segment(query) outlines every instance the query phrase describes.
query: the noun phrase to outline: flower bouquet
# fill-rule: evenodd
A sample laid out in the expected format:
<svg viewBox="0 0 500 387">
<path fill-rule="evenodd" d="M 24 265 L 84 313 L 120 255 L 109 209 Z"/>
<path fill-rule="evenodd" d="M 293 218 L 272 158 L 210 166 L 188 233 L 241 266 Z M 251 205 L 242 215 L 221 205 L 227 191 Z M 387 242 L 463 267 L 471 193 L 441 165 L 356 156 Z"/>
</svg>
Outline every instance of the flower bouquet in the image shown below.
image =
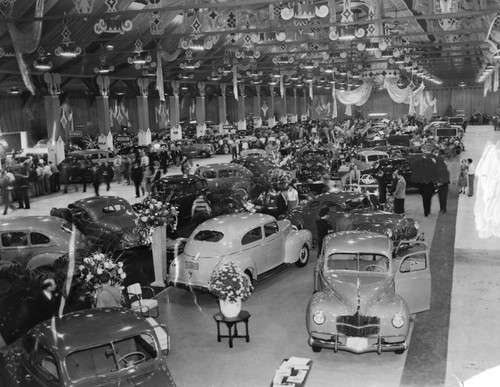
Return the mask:
<svg viewBox="0 0 500 387">
<path fill-rule="evenodd" d="M 106 272 L 110 275 L 110 285 L 120 287 L 123 281 L 127 277 L 123 269 L 123 262 L 116 262 L 104 253 L 96 253 L 83 259 L 83 263 L 78 267 L 79 275 L 79 280 L 83 288 L 85 293 L 91 300 L 95 299 L 97 291 L 101 286 L 101 275 Z"/>
<path fill-rule="evenodd" d="M 250 279 L 247 275 L 232 262 L 219 264 L 213 272 L 208 285 L 209 291 L 219 299 L 220 308 L 222 313 L 225 317 L 232 318 L 236 317 L 240 313 L 242 301 L 246 300 L 250 296 L 253 289 Z"/>
<path fill-rule="evenodd" d="M 169 227 L 173 230 L 177 228 L 178 212 L 177 207 L 167 202 L 166 203 L 150 195 L 148 195 L 143 201 L 139 209 L 136 229 L 139 235 L 142 244 L 151 244 L 152 240 L 152 236 L 155 228 L 161 226 L 165 225 Z"/>
</svg>

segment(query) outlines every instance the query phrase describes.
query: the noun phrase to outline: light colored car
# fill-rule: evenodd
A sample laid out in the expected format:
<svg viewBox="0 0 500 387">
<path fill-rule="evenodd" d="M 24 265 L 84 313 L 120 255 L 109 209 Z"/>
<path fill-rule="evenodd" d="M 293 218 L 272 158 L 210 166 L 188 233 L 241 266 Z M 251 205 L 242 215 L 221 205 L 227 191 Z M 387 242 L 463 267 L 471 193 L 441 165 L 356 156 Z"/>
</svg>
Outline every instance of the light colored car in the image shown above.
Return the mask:
<svg viewBox="0 0 500 387">
<path fill-rule="evenodd" d="M 221 163 L 219 164 L 211 164 L 198 167 L 195 174 L 199 176 L 207 181 L 209 191 L 213 193 L 219 189 L 224 188 L 231 188 L 233 192 L 239 192 L 247 194 L 251 191 L 253 174 L 249 170 L 242 166 L 234 163 Z"/>
<path fill-rule="evenodd" d="M 242 158 L 252 156 L 257 157 L 261 157 L 268 158 L 269 156 L 268 152 L 264 149 L 255 148 L 251 148 L 251 149 L 242 150 L 240 153 L 240 157 Z"/>
<path fill-rule="evenodd" d="M 169 339 L 167 329 L 151 320 L 143 318 L 124 308 L 99 308 L 74 312 L 38 324 L 21 339 L 0 351 L 0 379 L 5 387 L 22 386 L 26 387 L 57 386 L 70 386 L 75 387 L 141 385 L 153 387 L 160 386 L 164 387 L 175 386 L 167 366 L 167 357 L 169 346 Z"/>
<path fill-rule="evenodd" d="M 295 263 L 298 267 L 303 267 L 308 263 L 312 240 L 311 232 L 307 230 L 296 230 L 288 220 L 277 220 L 269 215 L 256 213 L 226 215 L 210 219 L 199 225 L 193 232 L 184 247 L 183 253 L 174 259 L 169 268 L 170 277 L 169 281 L 172 285 L 203 290 L 207 290 L 207 286 L 213 271 L 222 262 L 230 261 L 234 263 L 253 280 L 259 280 L 285 264 Z"/>
<path fill-rule="evenodd" d="M 187 139 L 180 140 L 176 140 L 176 144 L 179 144 L 181 148 L 183 156 L 208 158 L 215 154 L 215 150 L 213 145 L 205 143 L 198 143 L 193 140 Z"/>
<path fill-rule="evenodd" d="M 328 235 L 325 239 L 322 253 L 316 264 L 314 274 L 314 292 L 307 307 L 306 320 L 309 337 L 308 342 L 314 352 L 318 352 L 323 348 L 349 351 L 355 353 L 395 351 L 402 354 L 407 348 L 411 314 L 420 312 L 430 309 L 431 285 L 428 246 L 423 242 L 412 243 L 408 249 L 393 252 L 392 240 L 385 235 L 361 231 L 347 231 Z"/>
<path fill-rule="evenodd" d="M 359 170 L 362 172 L 373 167 L 374 163 L 381 159 L 387 158 L 390 156 L 387 152 L 376 150 L 372 150 L 369 149 L 360 151 L 356 155 L 354 160 L 353 158 L 350 162 L 357 165 Z"/>
<path fill-rule="evenodd" d="M 56 260 L 63 255 L 68 253 L 70 249 L 71 237 L 72 229 L 71 224 L 60 218 L 53 216 L 22 216 L 3 220 L 0 224 L 0 261 L 18 262 L 26 264 L 28 268 L 37 268 L 51 265 Z M 81 233 L 75 230 L 74 249 L 85 248 L 85 244 Z"/>
</svg>

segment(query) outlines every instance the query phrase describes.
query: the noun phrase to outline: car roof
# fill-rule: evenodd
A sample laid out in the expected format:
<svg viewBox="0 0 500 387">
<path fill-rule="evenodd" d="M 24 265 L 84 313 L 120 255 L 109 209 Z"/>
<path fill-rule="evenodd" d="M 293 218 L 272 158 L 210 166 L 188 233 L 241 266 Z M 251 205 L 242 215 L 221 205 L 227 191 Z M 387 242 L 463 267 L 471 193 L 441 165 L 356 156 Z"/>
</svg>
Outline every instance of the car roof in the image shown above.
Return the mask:
<svg viewBox="0 0 500 387">
<path fill-rule="evenodd" d="M 43 224 L 43 229 L 47 231 L 60 230 L 61 226 L 66 222 L 61 218 L 53 216 L 36 216 L 32 216 L 12 217 L 13 218 L 2 219 L 0 222 L 0 231 L 30 230 L 35 229 L 39 230 Z"/>
<path fill-rule="evenodd" d="M 171 175 L 164 177 L 159 180 L 159 182 L 166 182 L 164 183 L 172 182 L 176 183 L 183 182 L 192 182 L 201 180 L 205 180 L 204 179 L 196 175 L 192 175 L 176 174 L 175 175 Z"/>
<path fill-rule="evenodd" d="M 366 196 L 362 193 L 351 191 L 341 191 L 339 192 L 329 192 L 317 195 L 313 200 L 314 201 L 318 200 L 319 201 L 323 202 L 328 200 L 329 201 L 333 201 L 344 202 L 348 200 L 358 199 L 362 199 Z"/>
<path fill-rule="evenodd" d="M 147 331 L 151 331 L 151 326 L 147 321 L 128 309 L 122 308 L 99 308 L 95 309 L 88 309 L 70 313 L 44 321 L 33 328 L 29 333 L 38 338 L 41 344 L 51 349 L 63 358 L 67 356 L 68 354 L 77 350 L 91 347 L 124 337 L 129 337 Z"/>
<path fill-rule="evenodd" d="M 376 150 L 370 149 L 366 149 L 368 150 L 362 150 L 357 152 L 358 155 L 387 155 L 387 152 L 383 151 Z"/>
<path fill-rule="evenodd" d="M 382 253 L 390 257 L 392 253 L 392 241 L 387 235 L 365 231 L 345 231 L 327 235 L 324 240 L 325 251 L 329 254 L 336 252 L 359 252 Z"/>
<path fill-rule="evenodd" d="M 208 164 L 203 166 L 199 166 L 198 169 L 201 170 L 214 169 L 212 170 L 231 169 L 236 169 L 240 170 L 244 172 L 251 173 L 248 169 L 241 165 L 234 163 L 219 163 L 215 164 Z"/>
<path fill-rule="evenodd" d="M 212 218 L 202 223 L 193 233 L 193 236 L 197 231 L 204 230 L 220 231 L 225 235 L 233 235 L 237 229 L 238 234 L 244 233 L 256 227 L 276 220 L 273 216 L 260 213 L 246 213 L 242 214 L 234 214 L 224 215 Z"/>
<path fill-rule="evenodd" d="M 100 196 L 96 197 L 91 197 L 78 200 L 71 204 L 69 204 L 77 207 L 92 208 L 103 206 L 101 205 L 105 204 L 109 204 L 114 202 L 118 203 L 122 203 L 124 202 L 130 205 L 124 198 L 117 196 Z"/>
</svg>

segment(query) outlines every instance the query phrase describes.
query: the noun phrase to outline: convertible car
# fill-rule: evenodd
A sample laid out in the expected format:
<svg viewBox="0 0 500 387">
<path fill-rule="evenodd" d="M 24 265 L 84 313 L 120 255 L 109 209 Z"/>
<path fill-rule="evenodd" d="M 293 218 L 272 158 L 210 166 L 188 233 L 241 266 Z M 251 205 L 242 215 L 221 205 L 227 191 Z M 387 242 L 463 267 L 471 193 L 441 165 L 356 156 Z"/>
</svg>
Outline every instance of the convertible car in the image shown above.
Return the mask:
<svg viewBox="0 0 500 387">
<path fill-rule="evenodd" d="M 400 214 L 377 210 L 377 198 L 373 195 L 348 191 L 341 191 L 318 195 L 315 199 L 306 204 L 287 211 L 281 218 L 290 219 L 297 228 L 304 228 L 311 231 L 315 240 L 317 236 L 316 222 L 319 218 L 320 209 L 329 208 L 329 222 L 334 227 L 334 231 L 359 230 L 378 232 L 390 236 L 396 245 L 402 240 L 422 238 L 418 231 L 420 226 L 417 221 Z"/>
<path fill-rule="evenodd" d="M 307 307 L 306 320 L 309 338 L 308 342 L 314 352 L 319 352 L 323 348 L 349 351 L 355 353 L 395 351 L 402 354 L 408 347 L 408 338 L 411 314 L 420 312 L 430 309 L 431 283 L 428 248 L 424 242 L 417 242 L 404 251 L 396 251 L 394 258 L 392 240 L 387 236 L 370 232 L 348 231 L 328 235 L 325 239 L 322 253 L 316 264 L 314 274 L 314 292 Z"/>
<path fill-rule="evenodd" d="M 273 216 L 257 213 L 245 213 L 219 216 L 208 220 L 199 225 L 192 233 L 184 247 L 183 253 L 174 259 L 170 266 L 169 273 L 169 283 L 176 286 L 206 291 L 213 270 L 222 262 L 230 261 L 234 263 L 253 280 L 259 280 L 272 273 L 284 265 L 294 263 L 301 268 L 308 263 L 310 250 L 312 246 L 312 236 L 309 230 L 298 230 L 294 228 L 289 220 L 276 220 Z"/>
<path fill-rule="evenodd" d="M 136 226 L 135 222 L 137 217 L 130 203 L 121 197 L 113 196 L 98 196 L 79 200 L 71 204 L 66 208 L 53 208 L 49 214 L 60 217 L 74 224 L 79 231 L 85 235 L 86 241 L 105 250 L 122 251 L 140 246 L 138 234 L 133 231 Z"/>
<path fill-rule="evenodd" d="M 167 330 L 152 320 L 145 319 L 124 308 L 101 308 L 75 312 L 38 324 L 21 339 L 5 349 L 0 350 L 0 380 L 5 387 L 21 386 L 25 387 L 56 386 L 70 386 L 74 387 L 142 385 L 154 387 L 175 386 L 167 366 L 166 356 L 168 352 L 169 342 Z"/>
</svg>

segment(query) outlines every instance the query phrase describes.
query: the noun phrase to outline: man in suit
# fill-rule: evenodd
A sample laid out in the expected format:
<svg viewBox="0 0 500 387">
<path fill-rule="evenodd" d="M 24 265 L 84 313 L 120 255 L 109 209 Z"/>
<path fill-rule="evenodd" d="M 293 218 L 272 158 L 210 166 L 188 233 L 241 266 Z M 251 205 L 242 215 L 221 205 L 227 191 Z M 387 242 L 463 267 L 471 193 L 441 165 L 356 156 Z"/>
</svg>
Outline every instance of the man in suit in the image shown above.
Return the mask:
<svg viewBox="0 0 500 387">
<path fill-rule="evenodd" d="M 277 196 L 276 201 L 277 208 L 276 209 L 276 217 L 278 217 L 286 212 L 288 207 L 287 198 L 287 191 L 285 190 L 281 190 L 279 195 Z"/>
<path fill-rule="evenodd" d="M 394 213 L 399 214 L 404 214 L 405 210 L 404 209 L 405 196 L 406 186 L 406 182 L 403 176 L 401 175 L 399 170 L 395 170 L 395 174 L 397 178 L 397 182 L 396 187 L 394 193 Z"/>
<path fill-rule="evenodd" d="M 330 224 L 328 220 L 329 216 L 329 208 L 326 207 L 321 209 L 319 213 L 319 218 L 316 222 L 317 231 L 318 245 L 318 251 L 317 255 L 319 259 L 321 253 L 323 244 L 323 240 L 328 233 L 332 232 L 334 227 Z"/>
</svg>

